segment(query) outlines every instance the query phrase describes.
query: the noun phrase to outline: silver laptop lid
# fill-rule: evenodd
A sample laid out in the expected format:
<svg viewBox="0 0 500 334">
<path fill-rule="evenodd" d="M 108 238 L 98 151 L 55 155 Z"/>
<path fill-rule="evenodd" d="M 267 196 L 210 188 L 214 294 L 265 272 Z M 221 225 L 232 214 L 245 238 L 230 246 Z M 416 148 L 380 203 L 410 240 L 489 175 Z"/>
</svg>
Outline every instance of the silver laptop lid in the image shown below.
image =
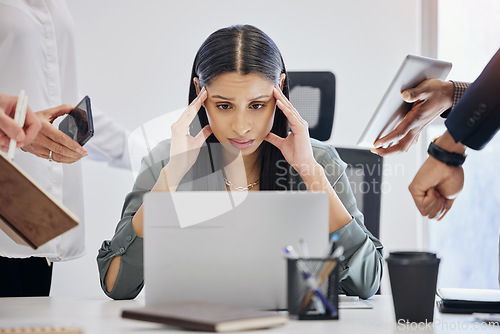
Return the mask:
<svg viewBox="0 0 500 334">
<path fill-rule="evenodd" d="M 146 305 L 180 301 L 203 301 L 255 307 L 265 309 L 286 308 L 286 261 L 283 251 L 284 247 L 291 244 L 298 250 L 298 239 L 303 238 L 308 245 L 311 256 L 321 256 L 327 247 L 329 226 L 328 221 L 328 196 L 324 193 L 298 192 L 219 192 L 206 192 L 149 193 L 145 197 L 145 226 L 144 255 Z"/>
</svg>

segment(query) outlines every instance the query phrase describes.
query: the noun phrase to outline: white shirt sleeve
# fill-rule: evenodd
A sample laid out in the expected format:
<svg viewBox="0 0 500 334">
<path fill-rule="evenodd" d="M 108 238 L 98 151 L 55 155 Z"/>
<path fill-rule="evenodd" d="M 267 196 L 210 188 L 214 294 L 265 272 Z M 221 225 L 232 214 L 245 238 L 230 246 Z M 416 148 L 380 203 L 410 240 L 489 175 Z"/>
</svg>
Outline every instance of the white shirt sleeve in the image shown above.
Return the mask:
<svg viewBox="0 0 500 334">
<path fill-rule="evenodd" d="M 114 167 L 125 168 L 130 169 L 130 160 L 128 146 L 128 140 L 131 132 L 128 130 L 114 119 L 101 112 L 97 109 L 93 108 L 94 135 L 85 146 L 85 148 L 89 153 L 89 158 L 96 161 L 103 161 Z"/>
</svg>

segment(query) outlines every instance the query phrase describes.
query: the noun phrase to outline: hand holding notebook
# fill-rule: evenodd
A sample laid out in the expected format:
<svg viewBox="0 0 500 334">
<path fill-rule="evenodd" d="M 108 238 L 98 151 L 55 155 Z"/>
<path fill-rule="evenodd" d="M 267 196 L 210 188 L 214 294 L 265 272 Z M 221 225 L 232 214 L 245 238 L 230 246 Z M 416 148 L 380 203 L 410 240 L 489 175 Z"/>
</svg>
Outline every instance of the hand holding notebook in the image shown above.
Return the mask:
<svg viewBox="0 0 500 334">
<path fill-rule="evenodd" d="M 26 245 L 36 249 L 45 243 L 66 231 L 78 225 L 78 218 L 72 213 L 54 199 L 38 185 L 13 162 L 11 161 L 2 154 L 0 156 L 0 229 L 4 231 L 9 237 L 19 244 Z"/>
</svg>

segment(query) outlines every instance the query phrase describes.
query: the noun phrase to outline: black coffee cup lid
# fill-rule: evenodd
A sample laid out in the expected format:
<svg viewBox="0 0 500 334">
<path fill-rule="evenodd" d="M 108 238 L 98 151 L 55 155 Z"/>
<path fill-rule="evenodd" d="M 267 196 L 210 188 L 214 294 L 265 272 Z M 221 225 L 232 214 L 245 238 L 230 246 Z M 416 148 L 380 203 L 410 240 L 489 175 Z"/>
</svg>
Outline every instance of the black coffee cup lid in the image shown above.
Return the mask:
<svg viewBox="0 0 500 334">
<path fill-rule="evenodd" d="M 435 253 L 428 252 L 408 251 L 399 251 L 397 252 L 391 252 L 389 256 L 386 260 L 389 263 L 399 264 L 424 263 L 435 263 L 440 261 L 440 260 Z"/>
</svg>

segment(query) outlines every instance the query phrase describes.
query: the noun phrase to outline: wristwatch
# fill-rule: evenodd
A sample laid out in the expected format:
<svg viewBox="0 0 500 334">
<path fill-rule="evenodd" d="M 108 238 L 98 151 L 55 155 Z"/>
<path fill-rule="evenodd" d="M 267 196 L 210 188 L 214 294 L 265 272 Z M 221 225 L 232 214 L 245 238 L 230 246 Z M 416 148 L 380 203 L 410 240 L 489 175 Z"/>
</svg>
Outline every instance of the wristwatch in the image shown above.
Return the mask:
<svg viewBox="0 0 500 334">
<path fill-rule="evenodd" d="M 456 167 L 460 167 L 465 162 L 466 156 L 462 154 L 447 151 L 443 149 L 434 143 L 437 138 L 430 143 L 427 151 L 429 155 L 438 160 L 450 166 Z"/>
</svg>

